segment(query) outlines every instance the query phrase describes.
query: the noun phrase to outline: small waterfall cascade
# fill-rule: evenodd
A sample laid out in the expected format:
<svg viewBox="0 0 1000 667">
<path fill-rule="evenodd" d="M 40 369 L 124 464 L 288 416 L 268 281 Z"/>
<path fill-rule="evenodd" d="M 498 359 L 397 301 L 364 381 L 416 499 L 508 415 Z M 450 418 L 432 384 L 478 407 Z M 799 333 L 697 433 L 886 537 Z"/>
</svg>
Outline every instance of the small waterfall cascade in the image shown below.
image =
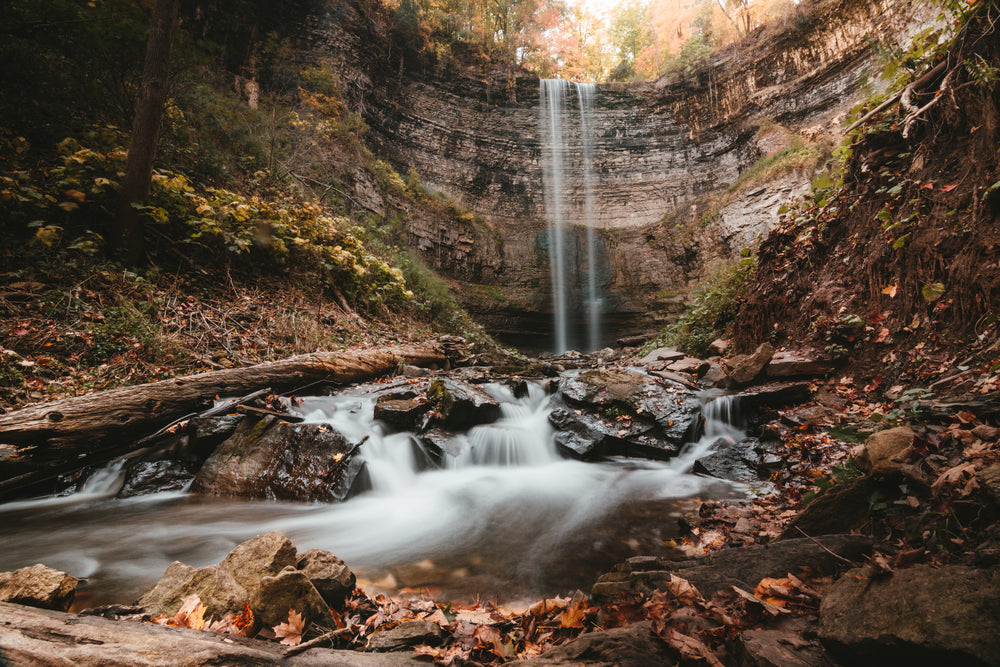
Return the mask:
<svg viewBox="0 0 1000 667">
<path fill-rule="evenodd" d="M 554 318 L 554 352 L 559 353 L 566 351 L 572 343 L 587 345 L 589 350 L 598 349 L 600 342 L 601 301 L 598 292 L 597 248 L 594 217 L 595 199 L 593 104 L 596 96 L 596 85 L 555 79 L 542 79 L 540 83 L 540 114 L 544 201 L 549 241 L 548 246 Z M 586 283 L 583 290 L 587 325 L 586 341 L 576 340 L 569 330 L 569 305 L 572 291 L 569 241 L 565 227 L 574 223 L 586 228 Z M 582 200 L 577 207 L 568 206 L 567 192 L 577 189 L 583 192 Z M 572 104 L 569 93 L 571 87 L 576 94 L 576 105 Z M 572 119 L 574 105 L 577 117 Z"/>
<path fill-rule="evenodd" d="M 735 443 L 746 437 L 745 425 L 741 414 L 739 397 L 734 395 L 721 395 L 715 396 L 703 394 L 702 399 L 704 403 L 702 407 L 703 429 L 701 437 L 696 441 L 688 443 L 683 450 L 671 463 L 677 470 L 689 470 L 696 460 L 710 453 L 721 438 Z"/>
</svg>

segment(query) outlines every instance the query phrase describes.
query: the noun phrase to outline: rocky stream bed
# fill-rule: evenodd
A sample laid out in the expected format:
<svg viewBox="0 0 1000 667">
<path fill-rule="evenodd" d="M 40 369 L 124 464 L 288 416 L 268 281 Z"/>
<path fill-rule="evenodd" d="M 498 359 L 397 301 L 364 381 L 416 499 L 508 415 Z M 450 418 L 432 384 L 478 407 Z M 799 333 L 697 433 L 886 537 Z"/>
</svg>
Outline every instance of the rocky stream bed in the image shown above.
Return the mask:
<svg viewBox="0 0 1000 667">
<path fill-rule="evenodd" d="M 0 504 L 9 535 L 0 559 L 0 660 L 15 664 L 356 664 L 557 664 L 870 665 L 939 663 L 1000 665 L 1000 595 L 996 439 L 988 408 L 964 410 L 962 427 L 884 429 L 869 435 L 831 430 L 858 408 L 842 380 L 822 380 L 836 365 L 810 353 L 776 352 L 764 344 L 753 355 L 697 361 L 663 348 L 641 358 L 622 350 L 545 359 L 519 369 L 466 365 L 444 371 L 403 365 L 375 381 L 303 395 L 257 395 L 178 422 L 120 458 L 63 476 L 60 494 Z M 952 439 L 981 453 L 969 463 L 956 458 Z M 936 460 L 919 454 L 933 442 Z M 966 532 L 939 525 L 951 519 Z"/>
</svg>

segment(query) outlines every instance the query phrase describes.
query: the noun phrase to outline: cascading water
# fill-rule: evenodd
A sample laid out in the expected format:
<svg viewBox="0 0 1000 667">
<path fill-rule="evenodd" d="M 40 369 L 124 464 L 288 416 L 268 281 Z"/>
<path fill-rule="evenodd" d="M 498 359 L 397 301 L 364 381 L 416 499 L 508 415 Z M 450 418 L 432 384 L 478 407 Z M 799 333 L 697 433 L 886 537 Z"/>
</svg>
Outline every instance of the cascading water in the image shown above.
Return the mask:
<svg viewBox="0 0 1000 667">
<path fill-rule="evenodd" d="M 717 497 L 741 493 L 729 484 L 687 473 L 695 459 L 706 454 L 720 434 L 739 431 L 725 424 L 725 397 L 705 405 L 707 435 L 669 462 L 623 459 L 587 463 L 560 457 L 547 416 L 560 403 L 537 385 L 530 385 L 527 397 L 516 398 L 508 387 L 496 383 L 483 388 L 501 403 L 502 418 L 451 437 L 442 463 L 434 464 L 414 434 L 392 432 L 373 418 L 374 394 L 348 389 L 333 397 L 303 397 L 297 410 L 307 422 L 324 423 L 360 445 L 373 489 L 340 504 L 283 503 L 200 496 L 174 491 L 124 499 L 112 498 L 123 465 L 117 461 L 71 496 L 0 504 L 0 525 L 4 525 L 4 549 L 0 554 L 0 572 L 39 562 L 88 578 L 93 591 L 87 603 L 126 602 L 154 583 L 173 559 L 197 566 L 217 562 L 238 542 L 273 529 L 290 537 L 301 548 L 324 548 L 346 560 L 361 576 L 374 580 L 391 571 L 406 586 L 415 566 L 433 562 L 433 581 L 459 598 L 483 594 L 511 599 L 551 594 L 587 585 L 611 565 L 638 553 L 633 545 L 642 540 L 641 553 L 653 553 L 678 534 L 670 515 L 679 499 L 705 494 Z"/>
<path fill-rule="evenodd" d="M 574 223 L 586 228 L 586 281 L 585 294 L 587 329 L 587 344 L 590 350 L 598 349 L 600 342 L 601 301 L 598 292 L 598 270 L 594 214 L 593 127 L 593 107 L 596 91 L 595 84 L 573 83 L 558 79 L 543 79 L 540 83 L 540 113 L 543 183 L 554 319 L 554 346 L 557 353 L 565 352 L 575 340 L 569 329 L 569 306 L 571 287 L 569 259 L 569 245 L 566 234 L 567 225 Z M 567 190 L 577 187 L 583 190 L 582 201 L 576 211 L 567 205 Z M 568 122 L 572 112 L 567 93 L 572 85 L 577 97 L 578 122 Z M 577 162 L 580 169 L 573 168 Z"/>
</svg>

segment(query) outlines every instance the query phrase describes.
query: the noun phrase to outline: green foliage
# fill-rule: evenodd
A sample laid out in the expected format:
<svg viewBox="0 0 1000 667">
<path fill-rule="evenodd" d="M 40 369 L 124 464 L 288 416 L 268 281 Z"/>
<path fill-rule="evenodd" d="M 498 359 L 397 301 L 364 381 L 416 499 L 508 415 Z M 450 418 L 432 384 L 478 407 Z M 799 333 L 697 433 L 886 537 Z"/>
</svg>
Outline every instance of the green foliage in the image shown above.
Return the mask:
<svg viewBox="0 0 1000 667">
<path fill-rule="evenodd" d="M 808 141 L 796 135 L 792 135 L 788 146 L 770 155 L 762 157 L 742 172 L 730 190 L 737 190 L 749 184 L 768 180 L 781 173 L 803 167 L 815 167 L 828 157 L 827 148 L 820 143 Z"/>
<path fill-rule="evenodd" d="M 734 319 L 746 289 L 755 272 L 756 266 L 755 258 L 746 257 L 737 262 L 719 266 L 708 279 L 695 290 L 693 302 L 675 323 L 671 324 L 657 340 L 647 345 L 651 349 L 669 344 L 695 356 L 705 356 L 712 341 L 723 335 Z"/>
<path fill-rule="evenodd" d="M 835 317 L 819 317 L 813 323 L 813 328 L 828 344 L 824 351 L 836 358 L 845 358 L 853 346 L 864 332 L 865 322 L 860 316 L 853 314 L 843 314 Z"/>
</svg>

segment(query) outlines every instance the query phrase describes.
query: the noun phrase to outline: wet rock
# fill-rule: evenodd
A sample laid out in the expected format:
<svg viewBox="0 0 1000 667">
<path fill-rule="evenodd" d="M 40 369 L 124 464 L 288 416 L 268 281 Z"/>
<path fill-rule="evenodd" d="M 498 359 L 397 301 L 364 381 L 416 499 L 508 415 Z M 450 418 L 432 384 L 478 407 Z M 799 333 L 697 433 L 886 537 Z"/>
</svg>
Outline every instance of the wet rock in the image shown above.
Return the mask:
<svg viewBox="0 0 1000 667">
<path fill-rule="evenodd" d="M 663 362 L 673 362 L 685 358 L 685 354 L 673 348 L 664 347 L 656 349 L 640 359 L 639 363 L 647 365 Z"/>
<path fill-rule="evenodd" d="M 671 458 L 679 452 L 680 448 L 660 437 L 657 425 L 646 422 L 631 420 L 626 423 L 606 421 L 598 416 L 587 413 L 576 414 L 573 410 L 556 409 L 549 416 L 549 421 L 557 431 L 554 440 L 562 452 L 574 458 L 592 460 L 610 456 L 634 456 L 661 460 Z"/>
<path fill-rule="evenodd" d="M 64 572 L 39 564 L 0 574 L 0 601 L 40 608 L 61 611 L 67 611 L 73 603 L 79 579 Z"/>
<path fill-rule="evenodd" d="M 723 368 L 731 382 L 738 387 L 749 384 L 757 378 L 768 364 L 774 353 L 774 347 L 769 343 L 762 343 L 751 355 L 737 355 L 723 361 Z"/>
<path fill-rule="evenodd" d="M 374 418 L 384 422 L 395 430 L 402 431 L 413 430 L 421 416 L 432 408 L 433 404 L 423 398 L 410 396 L 404 396 L 400 394 L 389 394 L 378 398 L 374 408 Z"/>
<path fill-rule="evenodd" d="M 800 350 L 788 350 L 774 353 L 765 369 L 765 374 L 770 378 L 817 377 L 824 377 L 837 369 L 838 363 L 836 359 L 818 354 L 812 351 Z"/>
<path fill-rule="evenodd" d="M 400 651 L 408 649 L 421 644 L 425 644 L 433 646 L 441 644 L 445 637 L 445 632 L 440 626 L 432 622 L 419 620 L 404 622 L 394 628 L 388 630 L 377 632 L 370 637 L 365 651 L 382 652 Z"/>
<path fill-rule="evenodd" d="M 601 576 L 593 587 L 592 596 L 599 598 L 610 598 L 633 593 L 648 593 L 658 589 L 665 590 L 671 573 L 681 576 L 697 588 L 707 600 L 718 591 L 735 585 L 750 591 L 765 577 L 782 577 L 789 573 L 798 573 L 805 565 L 826 573 L 838 573 L 844 569 L 844 563 L 834 554 L 856 562 L 865 554 L 871 553 L 872 539 L 861 535 L 829 535 L 818 539 L 819 544 L 805 538 L 719 551 L 699 558 L 676 560 L 649 556 L 632 558 L 616 566 L 612 571 Z"/>
<path fill-rule="evenodd" d="M 220 618 L 228 612 L 238 613 L 249 598 L 247 590 L 235 579 L 230 571 L 217 565 L 195 568 L 176 561 L 169 565 L 159 582 L 139 599 L 138 603 L 146 612 L 156 616 L 172 616 L 181 608 L 183 599 L 191 595 L 198 595 L 206 609 L 205 616 Z"/>
<path fill-rule="evenodd" d="M 759 439 L 751 438 L 735 441 L 730 438 L 719 438 L 712 446 L 712 453 L 695 461 L 692 472 L 722 479 L 750 484 L 759 482 L 767 477 L 761 475 L 762 462 Z"/>
<path fill-rule="evenodd" d="M 606 410 L 610 408 L 627 411 L 638 421 L 653 420 L 657 425 L 664 441 L 675 447 L 697 437 L 701 426 L 701 403 L 696 394 L 679 384 L 660 381 L 650 375 L 625 369 L 602 369 L 583 372 L 564 383 L 561 394 L 569 403 L 591 409 Z"/>
<path fill-rule="evenodd" d="M 871 496 L 879 489 L 879 485 L 868 477 L 840 482 L 834 485 L 807 505 L 803 510 L 783 531 L 779 539 L 789 539 L 802 538 L 802 531 L 811 536 L 832 534 L 852 531 L 860 523 L 867 519 Z"/>
<path fill-rule="evenodd" d="M 338 433 L 321 424 L 289 424 L 269 416 L 258 421 L 248 420 L 243 422 L 231 438 L 221 444 L 200 470 L 191 487 L 193 492 L 283 500 L 340 502 L 350 494 L 352 485 L 361 472 L 361 463 L 356 457 L 357 448 Z"/>
<path fill-rule="evenodd" d="M 507 667 L 547 667 L 587 665 L 591 666 L 646 667 L 653 665 L 660 667 L 670 667 L 679 663 L 664 641 L 653 634 L 650 623 L 646 621 L 615 629 L 585 633 L 573 640 L 547 651 L 538 657 L 524 661 L 512 661 L 503 664 Z"/>
<path fill-rule="evenodd" d="M 448 378 L 438 378 L 433 381 L 427 395 L 441 414 L 441 423 L 445 428 L 466 429 L 476 425 L 494 422 L 502 415 L 499 403 L 480 388 Z"/>
<path fill-rule="evenodd" d="M 448 457 L 457 458 L 462 452 L 462 444 L 458 441 L 456 433 L 440 429 L 432 429 L 420 434 L 420 441 L 427 453 L 439 467 L 444 465 Z"/>
<path fill-rule="evenodd" d="M 164 491 L 184 490 L 195 477 L 195 472 L 181 462 L 170 460 L 160 460 L 158 461 L 139 461 L 128 468 L 122 487 L 117 494 L 117 498 L 126 498 Z"/>
<path fill-rule="evenodd" d="M 269 627 L 288 620 L 290 608 L 301 614 L 306 623 L 316 623 L 326 628 L 335 628 L 334 620 L 326 603 L 306 574 L 290 566 L 273 576 L 266 576 L 261 579 L 257 588 L 251 593 L 250 606 L 261 625 Z"/>
<path fill-rule="evenodd" d="M 906 569 L 897 569 L 891 576 L 875 579 L 866 578 L 860 569 L 852 570 L 839 579 L 824 596 L 820 610 L 819 639 L 841 663 L 860 666 L 928 664 L 973 665 L 1000 665 L 1000 570 L 981 570 L 959 565 L 937 566 L 917 565 Z"/>
<path fill-rule="evenodd" d="M 356 577 L 344 561 L 329 552 L 319 549 L 310 549 L 301 555 L 298 560 L 297 566 L 308 578 L 329 607 L 339 609 L 343 606 L 345 598 L 354 590 L 356 583 Z"/>
<path fill-rule="evenodd" d="M 911 450 L 916 434 L 907 427 L 903 426 L 874 433 L 866 440 L 864 448 L 857 460 L 858 467 L 871 475 L 890 475 L 899 473 Z"/>
<path fill-rule="evenodd" d="M 685 373 L 700 378 L 709 370 L 710 364 L 706 361 L 689 357 L 685 357 L 667 364 L 665 370 L 677 373 Z"/>
<path fill-rule="evenodd" d="M 256 536 L 234 547 L 219 565 L 229 571 L 238 582 L 247 589 L 253 590 L 263 577 L 276 575 L 287 567 L 296 565 L 298 561 L 297 550 L 291 541 L 283 535 L 274 531 Z"/>
<path fill-rule="evenodd" d="M 763 385 L 752 389 L 743 391 L 738 394 L 741 410 L 753 410 L 761 407 L 780 408 L 805 402 L 811 399 L 812 393 L 808 382 L 795 382 Z"/>
</svg>

